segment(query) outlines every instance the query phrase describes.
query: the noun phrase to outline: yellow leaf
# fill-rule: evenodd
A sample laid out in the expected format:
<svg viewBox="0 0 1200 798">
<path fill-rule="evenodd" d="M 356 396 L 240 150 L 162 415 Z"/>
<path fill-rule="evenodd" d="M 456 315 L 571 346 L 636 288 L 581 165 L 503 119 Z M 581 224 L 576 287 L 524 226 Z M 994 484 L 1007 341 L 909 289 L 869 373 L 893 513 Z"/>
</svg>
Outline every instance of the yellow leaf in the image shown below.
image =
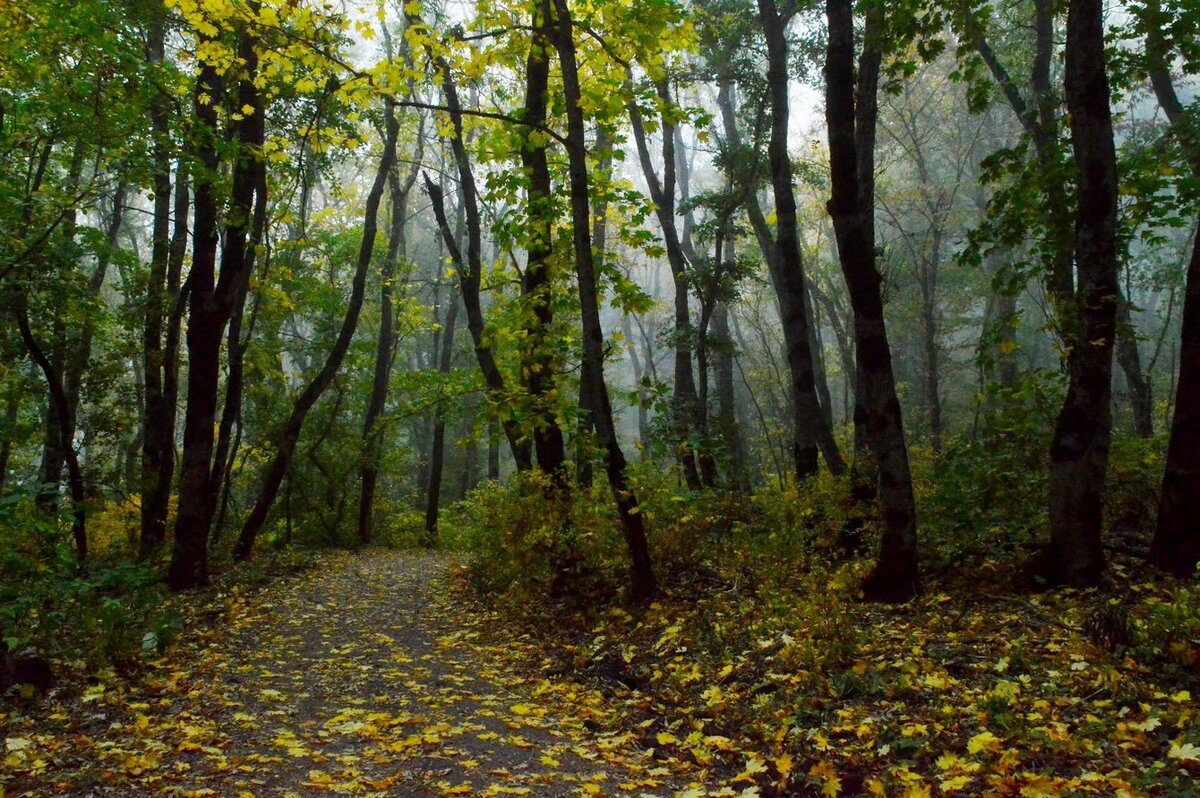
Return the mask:
<svg viewBox="0 0 1200 798">
<path fill-rule="evenodd" d="M 999 749 L 1001 740 L 989 731 L 984 731 L 972 737 L 968 744 L 968 749 L 969 753 L 976 754 L 982 751 L 995 751 Z"/>
<path fill-rule="evenodd" d="M 785 753 L 775 759 L 774 765 L 782 778 L 786 778 L 790 773 L 794 766 L 794 760 L 791 753 Z"/>
</svg>

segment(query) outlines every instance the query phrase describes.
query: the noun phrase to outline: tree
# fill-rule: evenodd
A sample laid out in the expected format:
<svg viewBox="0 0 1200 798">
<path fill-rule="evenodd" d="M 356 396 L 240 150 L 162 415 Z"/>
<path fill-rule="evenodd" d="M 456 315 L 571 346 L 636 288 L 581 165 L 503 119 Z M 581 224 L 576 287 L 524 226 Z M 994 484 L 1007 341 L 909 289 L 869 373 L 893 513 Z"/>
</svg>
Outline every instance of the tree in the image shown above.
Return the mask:
<svg viewBox="0 0 1200 798">
<path fill-rule="evenodd" d="M 234 553 L 235 559 L 245 560 L 250 557 L 258 533 L 264 524 L 288 470 L 306 417 L 336 376 L 356 331 L 365 293 L 367 274 L 372 261 L 378 225 L 378 212 L 388 180 L 395 163 L 399 129 L 393 100 L 385 98 L 383 146 L 378 169 L 365 203 L 362 236 L 352 281 L 351 295 L 337 338 L 320 369 L 297 398 L 287 419 L 276 435 L 276 452 L 266 471 L 256 500 L 242 527 Z"/>
<path fill-rule="evenodd" d="M 776 233 L 766 257 L 778 298 L 792 381 L 793 406 L 796 442 L 793 451 L 797 478 L 816 474 L 818 449 L 824 452 L 828 466 L 834 474 L 842 472 L 843 464 L 830 430 L 823 417 L 817 397 L 806 284 L 799 243 L 795 198 L 793 193 L 791 161 L 787 149 L 789 117 L 787 45 L 784 31 L 796 7 L 791 4 L 781 13 L 775 0 L 758 0 L 759 14 L 767 46 L 768 60 L 767 79 L 771 113 L 771 131 L 768 155 L 775 203 Z"/>
<path fill-rule="evenodd" d="M 1065 90 L 1077 174 L 1074 260 L 1078 286 L 1074 302 L 1076 315 L 1071 324 L 1068 390 L 1051 443 L 1049 480 L 1051 541 L 1044 573 L 1051 581 L 1077 585 L 1096 584 L 1106 564 L 1101 543 L 1102 510 L 1111 431 L 1111 370 L 1119 289 L 1117 279 L 1117 168 L 1110 107 L 1103 24 L 1103 4 L 1097 0 L 1071 0 L 1067 22 Z"/>
<path fill-rule="evenodd" d="M 265 132 L 265 108 L 257 85 L 258 43 L 248 24 L 241 24 L 236 51 L 242 69 L 238 76 L 238 100 L 242 118 L 235 122 L 234 136 L 241 149 L 234 173 L 221 257 L 221 277 L 217 278 L 218 217 L 217 172 L 219 161 L 217 109 L 226 82 L 216 59 L 221 46 L 219 29 L 212 23 L 199 31 L 199 42 L 208 45 L 212 54 L 201 61 L 192 103 L 198 167 L 192 236 L 192 270 L 188 272 L 187 361 L 187 407 L 184 419 L 184 443 L 179 480 L 179 509 L 175 519 L 175 540 L 167 580 L 175 591 L 208 583 L 208 544 L 216 486 L 212 482 L 217 396 L 220 389 L 221 341 L 243 281 L 254 194 L 263 183 L 259 176 Z M 250 2 L 250 13 L 258 13 L 258 2 Z"/>
<path fill-rule="evenodd" d="M 605 470 L 617 507 L 630 559 L 631 594 L 637 599 L 644 600 L 653 594 L 656 588 L 643 519 L 636 496 L 626 476 L 626 461 L 616 434 L 609 393 L 604 374 L 604 342 L 599 310 L 599 285 L 591 239 L 591 221 L 585 123 L 574 36 L 574 23 L 567 0 L 553 0 L 554 23 L 551 38 L 560 62 L 567 119 L 567 132 L 564 143 L 567 152 L 573 245 L 581 311 L 584 357 L 592 384 L 593 407 L 592 416 L 599 444 L 605 455 Z"/>
<path fill-rule="evenodd" d="M 853 310 L 857 370 L 854 417 L 856 426 L 864 431 L 885 519 L 878 561 L 862 585 L 868 600 L 901 601 L 911 597 L 918 590 L 917 531 L 912 482 L 883 309 L 881 277 L 877 268 L 874 235 L 874 154 L 878 83 L 882 57 L 880 37 L 884 32 L 882 7 L 872 6 L 866 10 L 862 50 L 858 61 L 856 86 L 854 13 L 851 0 L 826 0 L 829 34 L 825 68 L 826 92 L 826 118 L 829 138 L 831 193 L 828 208 L 834 227 L 840 262 Z M 867 467 L 868 463 L 856 462 L 856 467 Z"/>
</svg>

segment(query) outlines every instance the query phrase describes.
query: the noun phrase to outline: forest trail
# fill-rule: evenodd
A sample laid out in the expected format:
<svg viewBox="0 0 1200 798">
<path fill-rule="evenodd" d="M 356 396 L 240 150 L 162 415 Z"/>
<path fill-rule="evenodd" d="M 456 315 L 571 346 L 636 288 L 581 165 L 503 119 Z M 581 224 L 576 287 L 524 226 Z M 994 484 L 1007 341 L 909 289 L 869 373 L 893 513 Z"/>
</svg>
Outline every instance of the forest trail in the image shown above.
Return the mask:
<svg viewBox="0 0 1200 798">
<path fill-rule="evenodd" d="M 109 689 L 83 696 L 54 715 L 62 735 L 26 735 L 48 756 L 35 784 L 9 784 L 8 795 L 34 794 L 115 795 L 311 796 L 337 794 L 405 796 L 470 795 L 672 795 L 667 769 L 631 733 L 605 732 L 587 716 L 599 697 L 577 685 L 521 676 L 503 647 L 489 644 L 453 602 L 449 588 L 450 558 L 434 553 L 372 551 L 364 555 L 322 555 L 316 568 L 284 579 L 250 595 L 230 596 L 226 616 L 202 637 L 186 640 L 123 695 Z"/>
</svg>

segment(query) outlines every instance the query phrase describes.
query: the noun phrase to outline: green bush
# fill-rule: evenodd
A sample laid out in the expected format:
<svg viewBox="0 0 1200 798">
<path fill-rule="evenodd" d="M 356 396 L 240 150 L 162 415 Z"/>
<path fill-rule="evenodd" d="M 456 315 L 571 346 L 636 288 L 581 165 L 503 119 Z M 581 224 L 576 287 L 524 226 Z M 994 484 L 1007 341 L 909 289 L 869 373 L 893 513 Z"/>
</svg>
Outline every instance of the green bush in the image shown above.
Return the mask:
<svg viewBox="0 0 1200 798">
<path fill-rule="evenodd" d="M 40 513 L 27 496 L 9 494 L 0 503 L 0 631 L 10 650 L 31 648 L 57 659 L 77 661 L 90 670 L 109 666 L 130 667 L 144 651 L 165 648 L 179 631 L 179 619 L 163 609 L 167 593 L 154 568 L 128 562 L 122 544 L 110 550 L 100 546 L 83 571 L 78 568 L 65 528 Z"/>
</svg>

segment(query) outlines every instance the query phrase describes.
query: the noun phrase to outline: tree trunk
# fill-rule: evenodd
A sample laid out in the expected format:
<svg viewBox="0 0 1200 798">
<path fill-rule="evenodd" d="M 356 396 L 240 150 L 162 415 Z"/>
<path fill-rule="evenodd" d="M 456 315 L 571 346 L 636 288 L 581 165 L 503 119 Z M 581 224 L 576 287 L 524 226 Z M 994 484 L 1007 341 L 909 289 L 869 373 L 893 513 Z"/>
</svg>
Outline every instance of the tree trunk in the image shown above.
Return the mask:
<svg viewBox="0 0 1200 798">
<path fill-rule="evenodd" d="M 444 398 L 439 401 L 435 410 L 430 460 L 430 472 L 426 505 L 425 524 L 425 533 L 430 543 L 436 542 L 437 530 L 444 465 L 447 400 Z M 451 290 L 448 302 L 448 308 L 442 331 L 438 368 L 440 374 L 447 377 L 451 371 L 455 330 L 460 303 L 457 295 Z"/>
<path fill-rule="evenodd" d="M 165 541 L 170 484 L 174 468 L 174 408 L 168 411 L 165 401 L 164 377 L 167 366 L 162 337 L 171 293 L 167 284 L 172 252 L 171 227 L 171 162 L 170 97 L 161 92 L 151 103 L 150 112 L 153 135 L 153 206 L 150 265 L 143 333 L 143 364 L 145 375 L 144 429 L 142 442 L 139 559 L 146 560 L 156 555 Z M 152 64 L 162 64 L 165 59 L 166 8 L 155 8 L 149 21 L 147 60 Z M 176 199 L 176 232 L 182 231 L 186 245 L 187 189 L 184 174 L 181 169 L 176 178 L 176 194 L 183 197 L 182 204 Z"/>
<path fill-rule="evenodd" d="M 42 371 L 60 428 L 59 432 L 62 443 L 60 452 L 68 470 L 69 489 L 72 501 L 72 533 L 75 546 L 77 562 L 81 567 L 86 560 L 88 551 L 86 525 L 85 492 L 82 474 L 72 440 L 72 432 L 68 427 L 70 415 L 61 377 L 58 371 L 34 337 L 30 328 L 28 316 L 23 300 L 18 300 L 17 318 L 20 335 L 32 360 Z"/>
<path fill-rule="evenodd" d="M 1067 23 L 1065 89 L 1073 149 L 1078 170 L 1074 257 L 1078 280 L 1075 317 L 1071 323 L 1068 393 L 1056 424 L 1050 452 L 1050 506 L 1051 540 L 1043 575 L 1054 584 L 1090 585 L 1098 583 L 1106 563 L 1101 545 L 1102 508 L 1111 429 L 1111 371 L 1118 303 L 1116 221 L 1118 183 L 1104 50 L 1103 11 L 1101 0 L 1070 0 Z"/>
<path fill-rule="evenodd" d="M 456 88 L 447 63 L 441 62 L 438 66 L 442 73 L 442 87 L 453 129 L 450 141 L 454 156 L 467 223 L 467 249 L 465 255 L 454 240 L 445 217 L 441 189 L 425 175 L 425 181 L 443 238 L 457 269 L 467 322 L 482 375 L 491 400 L 502 405 L 506 403 L 506 384 L 491 348 L 484 337 L 485 325 L 480 298 L 482 263 L 481 249 L 482 227 L 478 205 L 478 193 L 463 134 L 463 116 Z M 532 447 L 517 423 L 510 417 L 502 422 L 518 471 L 526 471 L 532 467 Z"/>
<path fill-rule="evenodd" d="M 174 545 L 167 580 L 172 589 L 179 590 L 206 584 L 208 580 L 207 549 L 208 524 L 207 507 L 219 378 L 219 344 L 225 322 L 216 293 L 216 256 L 218 245 L 218 202 L 216 191 L 219 162 L 217 143 L 217 108 L 223 91 L 222 76 L 214 64 L 202 63 L 196 85 L 193 102 L 196 158 L 192 260 L 189 276 L 189 313 L 186 337 L 188 352 L 187 404 L 184 419 L 183 441 Z M 211 43 L 215 38 L 202 36 L 201 43 Z"/>
<path fill-rule="evenodd" d="M 417 133 L 415 161 L 402 184 L 394 169 L 388 176 L 391 206 L 391 214 L 388 249 L 381 274 L 380 300 L 381 316 L 379 333 L 377 337 L 372 388 L 365 413 L 362 432 L 362 462 L 360 468 L 360 496 L 358 512 L 358 533 L 360 542 L 367 543 L 371 540 L 374 498 L 378 482 L 378 462 L 382 433 L 377 424 L 386 404 L 395 343 L 394 296 L 394 283 L 398 261 L 407 258 L 407 242 L 405 227 L 408 214 L 408 199 L 416 180 L 423 151 L 424 128 L 423 119 Z"/>
<path fill-rule="evenodd" d="M 549 0 L 541 0 L 532 19 L 533 33 L 527 60 L 524 116 L 525 142 L 521 149 L 521 160 L 529 180 L 527 195 L 527 263 L 522 279 L 521 292 L 528 320 L 521 353 L 522 370 L 533 407 L 535 422 L 533 434 L 538 467 L 560 487 L 566 487 L 564 468 L 566 454 L 563 433 L 557 421 L 556 357 L 550 329 L 553 319 L 553 198 L 547 150 L 548 140 L 538 129 L 545 125 L 551 54 L 548 38 Z"/>
<path fill-rule="evenodd" d="M 679 457 L 688 487 L 692 490 L 699 490 L 703 487 L 695 456 L 695 442 L 691 440 L 691 424 L 702 413 L 692 361 L 692 330 L 688 293 L 687 262 L 676 225 L 675 202 L 676 171 L 675 126 L 669 119 L 670 101 L 665 81 L 656 86 L 664 108 L 660 119 L 664 173 L 661 183 L 653 165 L 640 109 L 631 101 L 628 111 L 641 166 L 663 235 L 664 243 L 674 285 L 674 380 L 671 424 Z"/>
<path fill-rule="evenodd" d="M 744 186 L 744 206 L 767 264 L 778 304 L 790 377 L 793 441 L 793 471 L 798 480 L 815 475 L 818 468 L 818 452 L 824 455 L 828 469 L 836 475 L 844 471 L 844 462 L 822 413 L 817 394 L 803 264 L 799 245 L 795 199 L 793 194 L 791 165 L 787 150 L 787 133 L 790 115 L 786 35 L 787 20 L 780 15 L 773 0 L 758 0 L 760 21 L 768 42 L 768 82 L 771 110 L 771 139 L 768 147 L 773 191 L 776 205 L 776 231 L 773 235 L 751 186 Z M 731 147 L 736 150 L 742 148 L 727 82 L 719 98 L 725 133 Z"/>
<path fill-rule="evenodd" d="M 394 114 L 394 103 L 385 99 L 385 124 L 384 145 L 378 170 L 366 200 L 362 236 L 353 278 L 349 303 L 336 341 L 317 374 L 297 399 L 288 420 L 278 434 L 278 449 L 266 472 L 260 492 L 244 524 L 234 551 L 234 558 L 242 562 L 250 557 L 256 537 L 264 524 L 291 462 L 306 416 L 337 374 L 355 333 L 364 298 L 366 279 L 371 263 L 378 223 L 378 211 L 387 181 L 396 159 L 396 145 L 399 127 Z"/>
<path fill-rule="evenodd" d="M 551 37 L 560 60 L 568 125 L 566 139 L 573 233 L 573 244 L 582 316 L 584 359 L 589 362 L 595 409 L 592 414 L 599 443 L 605 454 L 605 469 L 616 503 L 631 563 L 631 595 L 638 600 L 645 600 L 655 592 L 655 583 L 643 518 L 636 495 L 625 474 L 626 462 L 617 437 L 609 394 L 603 371 L 604 345 L 599 309 L 599 286 L 591 240 L 591 217 L 584 115 L 580 103 L 582 97 L 574 41 L 574 26 L 567 0 L 553 0 L 557 26 Z"/>
<path fill-rule="evenodd" d="M 729 327 L 729 312 L 727 304 L 719 301 L 714 312 L 712 324 L 712 341 L 715 354 L 715 382 L 717 405 L 717 430 L 729 464 L 729 478 L 726 482 L 739 492 L 748 494 L 751 489 L 749 466 L 745 445 L 737 419 L 734 383 L 734 367 L 735 349 Z"/>
<path fill-rule="evenodd" d="M 241 278 L 235 288 L 227 335 L 227 370 L 225 396 L 210 477 L 212 506 L 209 510 L 211 535 L 210 545 L 215 546 L 219 541 L 224 525 L 231 488 L 234 464 L 242 432 L 242 409 L 244 390 L 244 370 L 245 354 L 253 332 L 257 309 L 256 303 L 244 336 L 242 331 L 250 280 L 260 245 L 264 245 L 267 221 L 266 180 L 265 170 L 258 170 L 251 230 L 246 244 Z M 233 426 L 237 424 L 237 437 L 233 437 Z"/>
<path fill-rule="evenodd" d="M 1117 317 L 1118 328 L 1116 333 L 1115 354 L 1117 362 L 1124 374 L 1129 395 L 1135 435 L 1144 439 L 1153 437 L 1153 424 L 1151 390 L 1150 383 L 1142 369 L 1136 329 L 1133 323 L 1129 299 L 1123 296 L 1118 298 Z"/>
<path fill-rule="evenodd" d="M 1179 355 L 1178 379 L 1174 393 L 1175 403 L 1159 505 L 1156 529 L 1151 548 L 1151 561 L 1159 567 L 1183 577 L 1192 575 L 1200 562 L 1200 475 L 1200 229 L 1198 225 L 1187 270 Z M 1169 54 L 1165 45 L 1161 20 L 1151 17 L 1148 26 L 1147 52 L 1151 60 L 1150 77 L 1156 96 L 1185 152 L 1194 178 L 1200 181 L 1200 143 L 1194 121 L 1189 120 L 1179 99 L 1169 71 Z M 1149 5 L 1150 12 L 1161 16 L 1160 3 Z"/>
<path fill-rule="evenodd" d="M 916 515 L 904 431 L 895 385 L 881 293 L 882 278 L 876 264 L 874 233 L 874 135 L 877 104 L 877 85 L 881 56 L 876 43 L 882 27 L 881 9 L 868 8 L 857 88 L 855 78 L 853 3 L 849 0 L 826 0 L 829 34 L 826 64 L 826 109 L 831 169 L 831 198 L 827 205 L 834 227 L 840 261 L 853 309 L 857 371 L 854 422 L 863 431 L 871 458 L 870 468 L 876 472 L 878 494 L 885 516 L 878 562 L 863 584 L 867 600 L 903 601 L 919 591 Z"/>
</svg>

